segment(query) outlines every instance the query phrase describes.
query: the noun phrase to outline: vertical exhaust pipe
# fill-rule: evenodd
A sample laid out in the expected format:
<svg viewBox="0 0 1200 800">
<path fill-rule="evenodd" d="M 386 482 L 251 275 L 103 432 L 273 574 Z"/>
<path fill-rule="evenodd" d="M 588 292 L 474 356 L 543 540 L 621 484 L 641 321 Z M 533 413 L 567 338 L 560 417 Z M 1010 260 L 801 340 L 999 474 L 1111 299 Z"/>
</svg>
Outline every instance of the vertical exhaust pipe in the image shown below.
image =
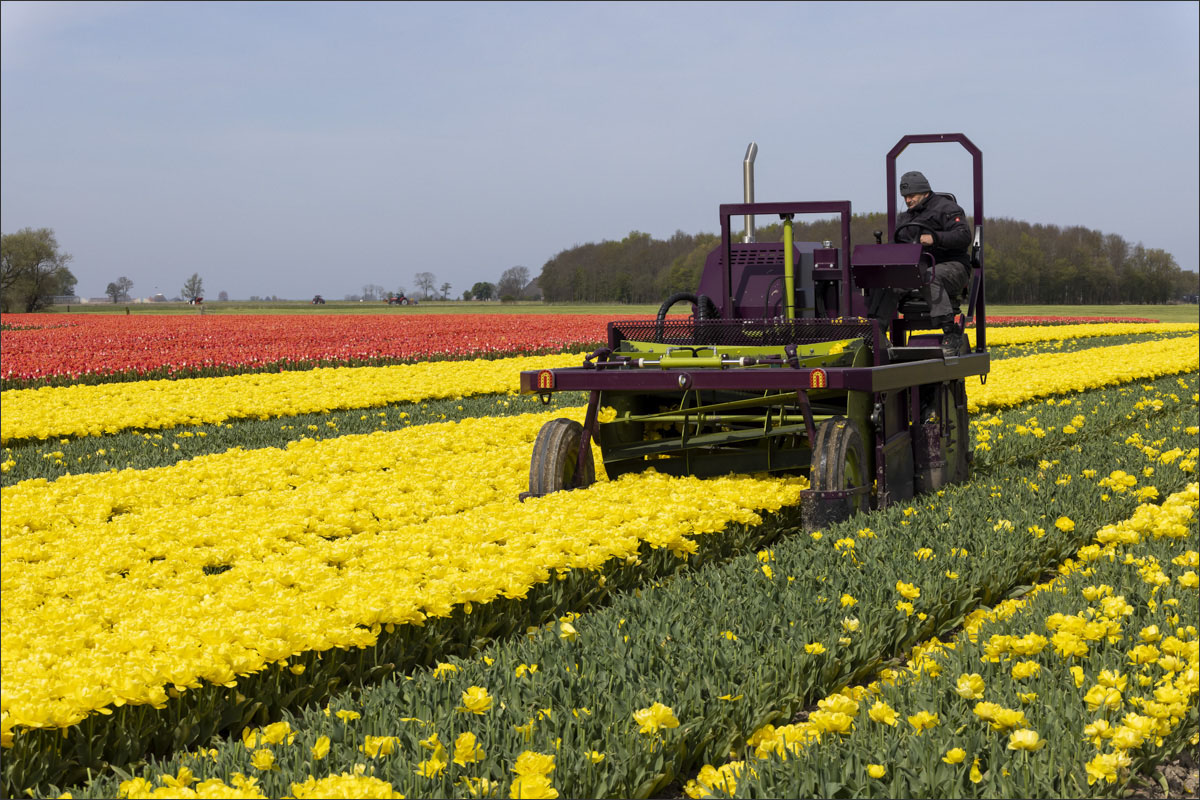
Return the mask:
<svg viewBox="0 0 1200 800">
<path fill-rule="evenodd" d="M 751 142 L 747 149 L 743 164 L 744 196 L 744 203 L 754 203 L 754 162 L 758 149 L 756 142 Z M 745 215 L 744 220 L 745 227 L 743 239 L 744 243 L 751 243 L 756 241 L 754 215 Z"/>
</svg>

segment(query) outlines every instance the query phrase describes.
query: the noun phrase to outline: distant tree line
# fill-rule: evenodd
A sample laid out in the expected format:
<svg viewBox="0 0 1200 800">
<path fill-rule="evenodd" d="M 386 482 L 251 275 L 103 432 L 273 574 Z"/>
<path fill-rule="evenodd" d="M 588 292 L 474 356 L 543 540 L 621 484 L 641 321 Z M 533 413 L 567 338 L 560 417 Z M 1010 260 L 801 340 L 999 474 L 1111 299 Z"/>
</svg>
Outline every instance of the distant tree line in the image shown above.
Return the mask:
<svg viewBox="0 0 1200 800">
<path fill-rule="evenodd" d="M 1037 225 L 999 217 L 988 221 L 984 233 L 984 256 L 989 304 L 1074 304 L 1163 303 L 1199 293 L 1197 273 L 1181 269 L 1170 253 L 1129 243 L 1116 234 L 1105 234 L 1078 226 Z M 719 244 L 719 236 L 711 233 L 687 234 L 679 230 L 667 240 L 656 240 L 648 234 L 633 230 L 624 240 L 582 244 L 558 253 L 544 265 L 538 282 L 547 302 L 656 303 L 676 291 L 695 291 L 708 253 Z M 830 241 L 840 246 L 840 222 L 836 219 L 794 222 L 795 241 Z M 851 245 L 874 243 L 874 231 L 886 232 L 886 213 L 854 214 L 851 220 Z M 775 222 L 756 229 L 757 242 L 781 241 L 782 224 Z M 741 241 L 740 217 L 732 236 Z"/>
</svg>

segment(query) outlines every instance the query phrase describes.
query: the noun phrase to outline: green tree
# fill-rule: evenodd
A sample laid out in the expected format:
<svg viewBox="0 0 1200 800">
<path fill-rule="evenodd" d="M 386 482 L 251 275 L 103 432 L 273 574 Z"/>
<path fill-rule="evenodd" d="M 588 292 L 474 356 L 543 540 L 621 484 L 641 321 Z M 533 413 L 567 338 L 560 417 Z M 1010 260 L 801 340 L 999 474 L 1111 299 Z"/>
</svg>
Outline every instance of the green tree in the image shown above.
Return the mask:
<svg viewBox="0 0 1200 800">
<path fill-rule="evenodd" d="M 1062 304 L 1160 303 L 1195 294 L 1195 273 L 1183 271 L 1168 252 L 1130 244 L 1119 236 L 1076 226 L 1062 227 L 1003 218 L 986 219 L 983 232 L 987 301 L 992 304 Z M 547 302 L 618 302 L 653 303 L 679 291 L 696 291 L 709 254 L 720 244 L 719 236 L 713 233 L 687 234 L 678 231 L 665 242 L 635 230 L 622 240 L 581 244 L 560 252 L 545 263 L 537 280 Z M 838 218 L 797 219 L 792 230 L 797 244 L 829 241 L 835 246 L 841 246 L 841 224 Z M 886 235 L 886 213 L 853 214 L 850 221 L 851 246 L 873 243 L 876 229 Z M 761 245 L 782 240 L 782 224 L 771 221 L 756 230 L 756 238 Z M 740 243 L 740 232 L 732 231 L 735 243 Z"/>
<path fill-rule="evenodd" d="M 496 296 L 496 289 L 495 285 L 489 282 L 476 282 L 468 293 L 468 299 L 472 297 L 477 300 L 484 301 L 492 299 Z"/>
<path fill-rule="evenodd" d="M 73 258 L 69 254 L 61 253 L 53 231 L 47 228 L 37 229 L 25 228 L 16 233 L 0 235 L 0 310 L 7 311 L 18 308 L 30 313 L 44 308 L 53 296 L 73 293 L 77 280 L 66 266 Z"/>
<path fill-rule="evenodd" d="M 195 302 L 203 299 L 203 283 L 201 278 L 198 273 L 194 273 L 185 283 L 181 291 L 183 298 L 189 302 Z"/>
<path fill-rule="evenodd" d="M 720 244 L 720 238 L 713 234 L 700 234 L 694 237 L 695 246 L 688 252 L 675 258 L 661 275 L 658 284 L 659 295 L 664 299 L 675 292 L 695 292 L 699 286 L 701 275 L 709 253 Z"/>
</svg>

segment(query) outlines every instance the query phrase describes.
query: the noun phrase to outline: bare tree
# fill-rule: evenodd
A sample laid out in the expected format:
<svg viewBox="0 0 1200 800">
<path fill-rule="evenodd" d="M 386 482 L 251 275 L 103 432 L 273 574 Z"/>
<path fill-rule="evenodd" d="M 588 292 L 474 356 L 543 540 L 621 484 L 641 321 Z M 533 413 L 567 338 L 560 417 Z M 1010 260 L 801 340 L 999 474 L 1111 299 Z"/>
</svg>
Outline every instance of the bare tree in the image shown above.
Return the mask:
<svg viewBox="0 0 1200 800">
<path fill-rule="evenodd" d="M 196 302 L 203 299 L 203 283 L 198 273 L 194 273 L 185 283 L 181 291 L 183 298 L 189 302 Z"/>
<path fill-rule="evenodd" d="M 430 272 L 419 272 L 414 277 L 414 281 L 418 289 L 422 291 L 424 298 L 430 298 L 434 290 L 436 279 L 435 275 Z"/>
<path fill-rule="evenodd" d="M 445 300 L 448 299 L 451 288 L 451 284 L 448 282 L 444 282 L 441 287 L 441 299 Z"/>
<path fill-rule="evenodd" d="M 501 298 L 508 296 L 518 298 L 523 290 L 529 283 L 529 269 L 524 266 L 514 266 L 504 271 L 497 285 L 497 293 Z"/>
<path fill-rule="evenodd" d="M 386 291 L 382 286 L 374 284 L 367 284 L 362 287 L 362 294 L 361 299 L 365 301 L 371 301 L 384 299 Z"/>
<path fill-rule="evenodd" d="M 109 283 L 106 289 L 106 295 L 111 298 L 114 304 L 123 301 L 128 301 L 129 297 L 129 292 L 133 286 L 133 282 L 129 278 L 122 276 L 117 281 Z"/>
</svg>

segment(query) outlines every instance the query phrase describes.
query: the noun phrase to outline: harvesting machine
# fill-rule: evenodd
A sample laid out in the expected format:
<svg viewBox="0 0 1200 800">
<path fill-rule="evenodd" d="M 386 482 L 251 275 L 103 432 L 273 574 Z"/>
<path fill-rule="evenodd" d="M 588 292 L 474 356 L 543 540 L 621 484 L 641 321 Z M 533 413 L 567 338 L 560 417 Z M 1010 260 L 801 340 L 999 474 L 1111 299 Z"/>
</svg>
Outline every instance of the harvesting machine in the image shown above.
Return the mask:
<svg viewBox="0 0 1200 800">
<path fill-rule="evenodd" d="M 650 469 L 673 475 L 715 476 L 735 472 L 807 472 L 810 484 L 802 502 L 802 522 L 809 531 L 872 508 L 881 508 L 968 478 L 971 463 L 965 378 L 988 374 L 982 240 L 982 153 L 964 134 L 953 134 L 905 135 L 886 156 L 887 236 L 874 231 L 875 243 L 851 246 L 850 202 L 753 202 L 753 162 L 758 147 L 752 143 L 744 160 L 745 203 L 720 205 L 721 243 L 708 256 L 696 292 L 671 295 L 653 320 L 609 322 L 607 346 L 587 356 L 579 367 L 521 372 L 521 392 L 539 394 L 546 403 L 555 391 L 589 391 L 584 424 L 561 417 L 544 424 L 533 446 L 528 497 L 588 486 L 596 475 L 590 442 L 597 441 L 609 477 Z M 973 322 L 974 346 L 966 339 L 959 355 L 943 353 L 941 332 L 930 333 L 929 307 L 921 291 L 938 265 L 920 244 L 896 243 L 896 158 L 910 143 L 957 142 L 973 157 L 973 237 L 969 283 L 957 303 L 960 331 Z M 840 215 L 840 242 L 794 242 L 793 217 L 807 214 Z M 869 316 L 874 292 L 904 291 L 898 313 L 885 320 Z M 754 216 L 776 217 L 782 221 L 783 242 L 755 242 Z M 745 236 L 735 242 L 730 219 L 745 217 Z M 667 316 L 672 305 L 691 303 L 692 315 Z"/>
</svg>

